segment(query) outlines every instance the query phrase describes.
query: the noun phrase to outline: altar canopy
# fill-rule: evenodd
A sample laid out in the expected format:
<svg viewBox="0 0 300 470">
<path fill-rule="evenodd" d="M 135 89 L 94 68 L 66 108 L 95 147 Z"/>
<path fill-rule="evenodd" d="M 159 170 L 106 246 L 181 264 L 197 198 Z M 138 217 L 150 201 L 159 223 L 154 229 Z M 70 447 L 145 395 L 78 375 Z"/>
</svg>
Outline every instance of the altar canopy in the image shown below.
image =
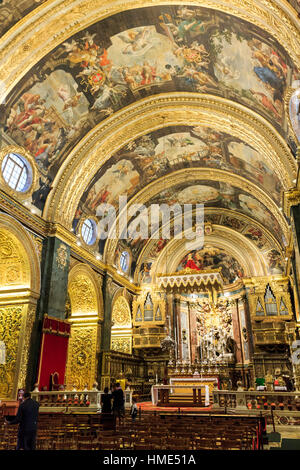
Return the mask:
<svg viewBox="0 0 300 470">
<path fill-rule="evenodd" d="M 217 292 L 222 290 L 223 282 L 222 274 L 220 269 L 214 270 L 198 270 L 187 268 L 182 271 L 169 275 L 158 275 L 157 278 L 158 286 L 167 290 L 180 291 L 188 290 L 197 292 L 202 291 L 208 292 L 212 299 L 216 298 Z"/>
</svg>

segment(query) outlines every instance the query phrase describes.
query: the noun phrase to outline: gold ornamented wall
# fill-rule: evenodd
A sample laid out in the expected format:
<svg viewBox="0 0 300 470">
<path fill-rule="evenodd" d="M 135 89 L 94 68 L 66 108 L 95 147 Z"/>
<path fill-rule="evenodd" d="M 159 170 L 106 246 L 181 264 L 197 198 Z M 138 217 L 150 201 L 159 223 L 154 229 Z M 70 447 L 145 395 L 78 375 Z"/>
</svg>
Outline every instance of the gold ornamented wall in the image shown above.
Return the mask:
<svg viewBox="0 0 300 470">
<path fill-rule="evenodd" d="M 71 328 L 71 336 L 69 345 L 66 381 L 68 388 L 72 387 L 76 387 L 77 390 L 82 390 L 86 387 L 91 390 L 94 381 L 96 380 L 96 366 L 97 344 L 97 326 L 95 325 L 86 326 L 81 324 L 79 325 L 73 324 Z"/>
<path fill-rule="evenodd" d="M 32 330 L 35 318 L 37 299 L 39 295 L 40 283 L 40 275 L 39 260 L 34 243 L 31 238 L 21 225 L 12 218 L 0 213 L 0 341 L 5 351 L 0 366 L 0 399 L 16 399 L 18 389 L 26 387 L 28 379 L 28 361 Z"/>
<path fill-rule="evenodd" d="M 18 366 L 17 362 L 18 354 L 18 348 L 23 311 L 23 307 L 19 306 L 0 307 L 0 338 L 4 341 L 6 349 L 6 363 L 0 365 L 0 396 L 4 398 L 13 398 L 15 390 L 16 374 Z"/>
<path fill-rule="evenodd" d="M 121 294 L 115 301 L 113 305 L 112 312 L 112 319 L 111 342 L 111 348 L 112 350 L 130 354 L 132 353 L 132 323 L 130 307 L 126 298 Z"/>
<path fill-rule="evenodd" d="M 84 264 L 77 264 L 70 270 L 68 290 L 71 307 L 71 315 L 69 319 L 71 326 L 71 335 L 69 341 L 68 354 L 66 372 L 66 384 L 68 389 L 75 387 L 82 391 L 85 387 L 91 389 L 93 384 L 97 379 L 97 373 L 98 359 L 100 348 L 101 323 L 103 318 L 103 305 L 101 289 L 101 283 L 96 277 L 92 269 Z"/>
</svg>

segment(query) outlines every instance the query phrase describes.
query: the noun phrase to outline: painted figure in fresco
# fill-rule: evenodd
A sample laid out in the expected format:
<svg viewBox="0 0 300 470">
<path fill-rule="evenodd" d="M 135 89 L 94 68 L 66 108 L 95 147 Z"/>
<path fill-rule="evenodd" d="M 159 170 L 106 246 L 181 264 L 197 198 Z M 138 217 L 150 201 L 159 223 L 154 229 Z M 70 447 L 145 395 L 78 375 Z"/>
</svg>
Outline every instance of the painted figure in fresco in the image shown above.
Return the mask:
<svg viewBox="0 0 300 470">
<path fill-rule="evenodd" d="M 188 40 L 200 34 L 202 34 L 207 30 L 210 25 L 213 25 L 213 21 L 207 21 L 205 22 L 197 18 L 196 17 L 196 12 L 194 12 L 194 16 L 192 18 L 190 12 L 193 11 L 185 8 L 180 8 L 177 13 L 178 19 L 175 24 L 172 22 L 165 23 L 165 19 L 169 20 L 168 15 L 163 15 L 165 16 L 160 18 L 166 25 L 170 29 L 173 36 L 177 43 L 181 43 L 186 40 Z"/>
<path fill-rule="evenodd" d="M 177 271 L 182 269 L 189 268 L 195 270 L 199 270 L 207 268 L 210 269 L 215 269 L 221 267 L 221 271 L 223 276 L 226 283 L 231 283 L 240 278 L 244 277 L 244 272 L 242 268 L 237 261 L 230 256 L 218 249 L 213 247 L 208 246 L 201 250 L 197 250 L 187 254 L 180 263 L 177 268 Z"/>
<path fill-rule="evenodd" d="M 252 90 L 249 91 L 261 102 L 261 103 L 265 108 L 272 112 L 276 116 L 278 120 L 281 120 L 282 110 L 282 108 L 278 107 L 281 113 L 280 115 L 278 111 L 276 108 L 273 104 L 271 100 L 263 93 Z M 279 107 L 280 105 L 280 100 L 279 102 Z M 278 101 L 277 104 L 278 106 Z"/>
<path fill-rule="evenodd" d="M 278 269 L 282 271 L 284 269 L 284 265 L 280 254 L 278 251 L 273 249 L 268 253 L 269 267 L 271 270 L 274 269 Z"/>
<path fill-rule="evenodd" d="M 101 189 L 92 201 L 87 201 L 86 202 L 90 207 L 93 211 L 94 210 L 101 204 L 107 202 L 107 198 L 108 198 L 110 193 L 108 190 L 108 185 L 107 185 L 103 188 Z"/>
<path fill-rule="evenodd" d="M 24 86 L 25 91 L 12 100 L 3 131 L 18 144 L 24 147 L 34 156 L 43 176 L 50 171 L 53 178 L 64 157 L 64 149 L 77 143 L 86 130 L 124 106 L 143 96 L 163 91 L 177 90 L 210 92 L 236 100 L 248 106 L 261 107 L 279 124 L 284 116 L 283 99 L 289 68 L 288 56 L 282 56 L 276 45 L 263 35 L 253 34 L 251 26 L 242 23 L 237 27 L 234 19 L 218 13 L 211 17 L 209 10 L 188 6 L 166 8 L 164 13 L 159 15 L 155 9 L 149 11 L 149 17 L 145 16 L 145 23 L 141 20 L 140 25 L 124 25 L 124 30 L 112 33 L 107 29 L 105 21 L 78 34 L 62 44 L 41 64 L 36 66 L 36 72 Z M 173 169 L 172 165 L 181 163 L 186 167 L 193 164 L 230 170 L 234 167 L 237 173 L 254 178 L 267 188 L 274 199 L 279 191 L 276 182 L 270 183 L 273 175 L 262 167 L 254 170 L 233 159 L 229 161 L 226 155 L 226 137 L 212 130 L 194 128 L 193 134 L 199 137 L 198 151 L 189 142 L 173 160 L 169 154 L 155 151 L 156 142 L 144 142 L 140 139 L 134 152 L 140 178 L 133 179 L 128 192 L 133 195 L 134 190 Z M 115 199 L 112 188 L 114 184 L 109 175 L 109 188 L 96 187 L 100 201 L 107 201 L 110 196 Z M 222 197 L 224 204 L 231 209 L 239 208 L 233 194 L 225 193 Z M 3 0 L 0 10 L 0 24 L 2 17 L 2 5 L 9 9 L 9 2 Z M 299 101 L 296 118 L 300 123 Z M 292 76 L 296 78 L 296 71 L 291 70 Z M 95 201 L 93 211 L 98 206 Z M 238 44 L 240 49 L 234 50 Z M 176 194 L 171 197 L 176 200 Z"/>
<path fill-rule="evenodd" d="M 150 262 L 146 263 L 143 263 L 141 267 L 141 282 L 144 283 L 151 283 L 151 274 L 150 274 L 152 263 Z"/>
<path fill-rule="evenodd" d="M 119 35 L 119 37 L 123 42 L 127 44 L 122 51 L 123 54 L 133 54 L 142 51 L 146 47 L 150 45 L 151 47 L 151 43 L 149 41 L 150 31 L 148 28 L 144 28 L 141 30 L 131 30 Z"/>
<path fill-rule="evenodd" d="M 187 258 L 186 263 L 184 267 L 185 269 L 187 268 L 195 270 L 199 270 L 198 266 L 197 265 L 193 259 L 193 257 L 191 253 L 190 253 Z"/>
<path fill-rule="evenodd" d="M 249 238 L 255 242 L 260 249 L 265 245 L 266 241 L 263 236 L 263 234 L 261 230 L 257 228 L 251 226 L 245 234 L 245 236 Z"/>
<path fill-rule="evenodd" d="M 253 52 L 252 57 L 258 60 L 261 66 L 255 66 L 254 71 L 263 82 L 268 84 L 274 89 L 282 91 L 283 83 L 286 73 L 286 65 L 280 61 L 278 54 L 273 51 L 272 52 L 269 50 L 267 54 L 258 49 Z M 269 54 L 271 53 L 271 57 Z"/>
<path fill-rule="evenodd" d="M 263 106 L 274 114 L 279 121 L 283 113 L 283 106 L 282 99 L 286 83 L 287 71 L 287 66 L 276 51 L 259 40 L 252 38 L 248 43 L 252 50 L 252 58 L 255 64 L 253 70 L 260 80 L 265 84 L 266 88 L 272 95 L 273 102 L 269 99 L 267 95 L 261 91 L 250 89 L 250 91 Z"/>
<path fill-rule="evenodd" d="M 126 91 L 122 85 L 115 85 L 111 83 L 108 83 L 103 85 L 101 93 L 97 97 L 91 109 L 100 110 L 105 110 L 106 114 L 112 114 L 113 110 L 110 105 L 117 104 L 122 96 L 123 98 L 126 94 Z"/>
<path fill-rule="evenodd" d="M 49 170 L 57 158 L 59 152 L 66 144 L 68 140 L 75 137 L 82 126 L 81 119 L 79 115 L 86 105 L 87 101 L 81 92 L 77 92 L 78 86 L 71 75 L 61 70 L 56 70 L 50 74 L 42 84 L 37 84 L 32 87 L 30 91 L 23 93 L 19 99 L 12 107 L 6 123 L 6 132 L 18 143 L 26 148 L 36 159 L 37 163 L 42 170 Z M 65 85 L 60 84 L 61 79 L 65 79 Z"/>
<path fill-rule="evenodd" d="M 32 194 L 32 202 L 38 209 L 43 210 L 47 197 L 50 192 L 52 188 L 51 187 L 52 180 L 49 176 L 45 178 L 41 177 L 40 179 L 39 177 L 39 188 L 35 191 Z"/>
<path fill-rule="evenodd" d="M 196 84 L 196 86 L 197 90 L 201 91 L 205 91 L 211 88 L 217 88 L 218 84 L 206 73 L 196 70 L 192 67 L 186 65 L 183 72 L 183 76 L 186 77 L 186 81 L 192 84 Z"/>
<path fill-rule="evenodd" d="M 184 45 L 179 47 L 174 50 L 174 54 L 178 57 L 183 58 L 183 65 L 186 66 L 202 67 L 207 68 L 209 64 L 209 54 L 206 49 L 204 45 L 200 44 L 195 40 L 190 47 Z"/>
</svg>

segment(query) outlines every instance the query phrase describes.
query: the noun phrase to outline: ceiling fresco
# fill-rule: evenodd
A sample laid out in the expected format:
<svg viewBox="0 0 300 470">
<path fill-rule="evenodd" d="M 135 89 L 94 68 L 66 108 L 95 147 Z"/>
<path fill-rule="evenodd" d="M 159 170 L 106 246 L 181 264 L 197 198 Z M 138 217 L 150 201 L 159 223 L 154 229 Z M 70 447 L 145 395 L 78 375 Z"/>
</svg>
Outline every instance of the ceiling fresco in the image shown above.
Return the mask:
<svg viewBox="0 0 300 470">
<path fill-rule="evenodd" d="M 265 261 L 269 274 L 283 272 L 285 268 L 286 262 L 279 243 L 274 240 L 273 236 L 264 229 L 259 227 L 255 222 L 250 220 L 242 214 L 236 212 L 233 214 L 227 209 L 218 211 L 217 207 L 213 208 L 207 208 L 205 215 L 205 224 L 214 224 L 215 227 L 220 226 L 227 227 L 245 236 L 260 252 Z M 119 240 L 115 251 L 113 263 L 117 268 L 121 253 L 125 250 L 129 252 L 131 256 L 131 263 L 129 275 L 133 278 L 137 275 L 136 279 L 139 283 L 146 284 L 153 282 L 155 274 L 155 269 L 157 259 L 163 251 L 168 253 L 169 247 L 169 243 L 174 239 L 168 240 L 161 237 L 157 239 L 152 238 L 144 239 L 140 237 L 136 239 Z M 215 229 L 211 226 L 211 228 L 207 227 L 209 232 L 205 231 L 206 236 L 213 233 Z M 173 233 L 174 218 L 171 223 L 171 233 Z"/>
<path fill-rule="evenodd" d="M 279 180 L 255 150 L 240 140 L 224 133 L 218 133 L 209 128 L 201 127 L 176 126 L 164 128 L 135 140 L 109 159 L 97 173 L 80 201 L 73 223 L 73 227 L 75 231 L 80 218 L 92 215 L 100 220 L 99 212 L 101 203 L 109 203 L 118 210 L 119 196 L 126 195 L 129 201 L 139 191 L 157 178 L 180 169 L 195 167 L 221 168 L 249 179 L 269 193 L 276 203 L 280 202 L 282 187 Z M 240 212 L 256 220 L 269 229 L 279 241 L 280 244 L 286 241 L 276 219 L 266 207 L 254 197 L 245 191 L 217 181 L 198 180 L 191 184 L 183 183 L 177 186 L 163 190 L 160 194 L 149 200 L 146 205 L 166 203 L 192 204 L 204 202 L 206 207 L 224 208 Z M 222 224 L 241 231 L 247 226 L 244 235 L 255 243 L 260 249 L 268 247 L 270 250 L 270 244 L 260 229 L 249 225 L 236 217 L 222 217 Z M 131 252 L 133 261 L 133 272 L 138 257 L 148 240 L 143 238 L 133 239 L 129 238 L 125 241 L 120 241 L 116 251 L 115 260 L 116 265 L 120 254 L 125 248 Z M 152 247 L 156 257 L 165 245 L 165 240 L 159 240 L 157 247 Z M 221 223 L 215 219 L 221 216 L 205 214 L 205 220 L 214 223 Z M 105 242 L 100 239 L 99 250 L 103 254 Z"/>
<path fill-rule="evenodd" d="M 77 218 L 80 214 L 97 215 L 97 207 L 104 202 L 111 204 L 118 209 L 118 196 L 126 194 L 129 199 L 151 182 L 158 178 L 184 168 L 217 168 L 245 177 L 259 186 L 272 197 L 277 204 L 281 201 L 283 187 L 278 177 L 259 153 L 241 140 L 224 133 L 205 127 L 176 126 L 161 129 L 137 139 L 123 148 L 107 161 L 96 174 L 82 198 L 78 208 Z"/>
<path fill-rule="evenodd" d="M 252 242 L 261 252 L 266 262 L 269 273 L 284 271 L 286 263 L 278 245 L 277 249 L 273 249 L 277 245 L 267 232 L 254 223 L 246 219 L 244 215 L 238 214 L 229 214 L 223 210 L 217 213 L 205 213 L 205 223 L 227 227 L 242 234 Z M 132 253 L 133 261 L 133 269 L 131 275 L 134 276 L 134 271 L 137 267 L 139 271 L 138 277 L 138 281 L 145 284 L 152 283 L 154 274 L 153 267 L 157 258 L 170 241 L 161 238 L 156 240 L 154 239 L 140 240 L 140 244 L 134 245 L 131 241 L 127 244 L 120 242 L 117 249 L 115 259 L 116 265 L 120 253 L 125 249 Z M 210 234 L 214 232 L 213 226 L 209 230 Z M 215 211 L 218 209 L 207 209 Z"/>
<path fill-rule="evenodd" d="M 39 62 L 23 79 L 9 97 L 2 119 L 4 133 L 13 141 L 27 149 L 35 157 L 40 173 L 40 185 L 33 199 L 33 204 L 42 209 L 52 182 L 65 157 L 80 139 L 106 117 L 127 105 L 147 96 L 164 92 L 186 91 L 214 94 L 242 104 L 259 113 L 272 123 L 277 130 L 284 134 L 286 119 L 284 108 L 284 92 L 296 77 L 296 72 L 289 57 L 275 40 L 255 26 L 226 14 L 205 8 L 181 6 L 163 6 L 132 10 L 112 16 L 77 34 L 59 46 Z M 218 146 L 223 137 L 214 136 L 198 135 L 202 155 L 202 164 L 231 166 L 233 171 L 247 172 L 249 177 L 254 174 L 250 167 L 257 158 L 252 150 L 244 148 L 242 142 L 227 142 L 218 155 L 216 148 L 204 155 L 207 141 Z M 271 173 L 266 163 L 262 163 L 262 169 L 256 168 L 258 182 L 265 186 L 265 179 L 274 198 L 280 190 L 275 179 L 272 189 Z M 133 189 L 138 182 L 138 173 L 133 162 L 119 160 L 111 171 L 122 171 L 133 174 L 132 179 Z M 150 166 L 146 172 L 151 179 Z M 165 162 L 171 166 L 175 162 Z"/>
<path fill-rule="evenodd" d="M 0 37 L 6 32 L 16 23 L 20 20 L 26 15 L 33 10 L 38 6 L 46 2 L 46 0 L 0 0 Z"/>
<path fill-rule="evenodd" d="M 229 184 L 215 181 L 199 180 L 195 180 L 193 185 L 189 185 L 184 183 L 174 186 L 163 191 L 158 195 L 149 200 L 148 204 L 161 204 L 167 202 L 170 204 L 180 203 L 178 204 L 189 204 L 204 203 L 206 208 L 211 207 L 225 208 L 242 213 L 252 218 L 260 223 L 264 226 L 277 238 L 280 243 L 287 243 L 277 220 L 265 206 L 252 195 L 242 189 L 234 187 Z"/>
<path fill-rule="evenodd" d="M 204 269 L 217 269 L 221 268 L 221 272 L 225 284 L 229 284 L 235 282 L 235 281 L 244 277 L 244 271 L 236 259 L 222 250 L 207 244 L 202 250 L 193 250 L 185 255 L 177 267 L 176 271 L 181 271 L 188 268 L 198 271 Z"/>
</svg>

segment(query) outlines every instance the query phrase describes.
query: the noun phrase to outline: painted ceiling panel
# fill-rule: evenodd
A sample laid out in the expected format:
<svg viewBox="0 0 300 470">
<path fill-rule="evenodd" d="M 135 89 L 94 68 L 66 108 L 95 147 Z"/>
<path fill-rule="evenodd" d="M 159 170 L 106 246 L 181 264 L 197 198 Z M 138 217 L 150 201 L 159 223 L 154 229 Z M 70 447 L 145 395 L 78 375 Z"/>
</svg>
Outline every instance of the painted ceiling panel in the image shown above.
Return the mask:
<svg viewBox="0 0 300 470">
<path fill-rule="evenodd" d="M 59 46 L 34 67 L 10 95 L 3 118 L 4 131 L 11 139 L 31 152 L 38 164 L 40 175 L 40 190 L 47 194 L 49 184 L 54 178 L 63 161 L 74 146 L 89 130 L 112 113 L 144 97 L 163 92 L 188 91 L 218 95 L 242 104 L 259 113 L 272 123 L 277 130 L 290 140 L 290 136 L 285 135 L 284 92 L 297 76 L 291 60 L 274 39 L 253 25 L 226 14 L 205 8 L 169 6 L 161 6 L 127 11 L 108 18 L 77 34 Z M 239 159 L 248 161 L 241 170 L 250 173 L 246 167 L 249 162 L 251 150 L 242 149 L 242 142 L 233 142 L 227 149 L 232 156 L 218 157 L 214 152 L 209 164 L 215 159 L 215 164 L 230 164 L 234 172 L 238 171 Z M 268 178 L 269 170 L 267 166 L 259 171 L 258 180 Z M 275 178 L 273 188 L 268 188 L 275 199 L 280 191 Z M 123 162 L 127 174 L 134 168 Z M 138 170 L 133 185 L 138 184 Z M 44 204 L 38 196 L 39 209 Z M 205 139 L 201 145 L 204 153 Z"/>
<path fill-rule="evenodd" d="M 118 152 L 105 163 L 95 176 L 85 193 L 79 206 L 79 212 L 96 215 L 98 205 L 104 202 L 111 204 L 117 209 L 120 195 L 126 194 L 129 199 L 148 184 L 158 178 L 184 168 L 202 167 L 207 168 L 219 168 L 246 178 L 260 186 L 276 203 L 280 203 L 283 187 L 278 177 L 270 168 L 270 164 L 264 160 L 263 156 L 240 139 L 234 137 L 203 126 L 192 127 L 184 126 L 175 126 L 161 129 L 137 139 Z"/>
<path fill-rule="evenodd" d="M 258 200 L 254 196 L 239 188 L 221 182 L 204 180 L 195 180 L 193 185 L 182 183 L 166 189 L 156 196 L 150 199 L 145 206 L 149 208 L 151 204 L 187 204 L 204 203 L 204 217 L 205 223 L 214 224 L 230 228 L 240 233 L 254 244 L 263 254 L 270 269 L 274 268 L 273 254 L 277 264 L 282 262 L 282 256 L 278 250 L 287 243 L 278 222 L 271 212 Z M 131 273 L 133 277 L 138 260 L 146 266 L 159 256 L 162 251 L 168 244 L 168 240 L 156 235 L 158 239 L 153 241 L 150 246 L 150 250 L 146 248 L 151 239 L 142 236 L 119 241 L 116 245 L 113 263 L 117 266 L 119 257 L 124 250 L 129 252 L 132 260 Z M 174 226 L 172 221 L 170 233 L 173 240 L 173 234 L 182 231 L 182 222 Z M 149 213 L 145 212 L 138 220 L 149 227 Z M 100 253 L 104 253 L 105 241 L 100 239 L 98 247 Z M 132 220 L 130 218 L 128 232 L 130 233 Z"/>
<path fill-rule="evenodd" d="M 225 284 L 229 284 L 235 282 L 235 281 L 244 277 L 244 271 L 236 259 L 224 251 L 212 246 L 206 245 L 202 250 L 193 250 L 185 255 L 177 267 L 176 271 L 181 271 L 187 268 L 195 270 L 210 269 L 217 269 L 221 268 L 221 271 Z"/>
<path fill-rule="evenodd" d="M 160 194 L 150 200 L 148 204 L 161 204 L 167 202 L 170 204 L 191 204 L 202 203 L 207 207 L 212 207 L 227 208 L 239 212 L 248 216 L 259 222 L 269 230 L 281 243 L 285 241 L 280 227 L 277 220 L 265 206 L 252 195 L 241 189 L 232 186 L 228 184 L 215 181 L 199 180 L 195 180 L 193 185 L 189 185 L 185 183 L 167 189 Z"/>
</svg>

